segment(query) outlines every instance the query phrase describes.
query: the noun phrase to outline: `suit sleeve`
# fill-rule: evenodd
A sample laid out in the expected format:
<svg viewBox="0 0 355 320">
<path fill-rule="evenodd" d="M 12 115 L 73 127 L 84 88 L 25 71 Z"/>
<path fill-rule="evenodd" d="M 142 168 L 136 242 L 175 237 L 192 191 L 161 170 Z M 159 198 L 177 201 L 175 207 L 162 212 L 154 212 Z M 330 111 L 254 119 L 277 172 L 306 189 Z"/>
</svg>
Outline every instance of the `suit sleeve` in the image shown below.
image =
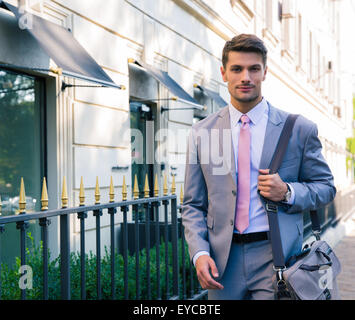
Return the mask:
<svg viewBox="0 0 355 320">
<path fill-rule="evenodd" d="M 191 259 L 199 251 L 205 251 L 209 252 L 210 248 L 208 240 L 208 235 L 206 218 L 208 207 L 208 197 L 207 188 L 201 166 L 199 162 L 198 152 L 192 129 L 188 139 L 186 160 L 185 175 L 184 196 L 182 208 L 182 222 L 184 226 L 186 240 L 189 248 L 189 252 Z"/>
<path fill-rule="evenodd" d="M 294 204 L 286 211 L 287 213 L 298 212 L 306 210 L 315 210 L 331 202 L 334 198 L 336 193 L 336 189 L 334 186 L 334 178 L 328 165 L 321 152 L 322 150 L 322 146 L 318 136 L 317 126 L 313 124 L 310 129 L 306 139 L 299 176 L 299 181 L 288 183 L 293 187 L 295 194 Z"/>
</svg>

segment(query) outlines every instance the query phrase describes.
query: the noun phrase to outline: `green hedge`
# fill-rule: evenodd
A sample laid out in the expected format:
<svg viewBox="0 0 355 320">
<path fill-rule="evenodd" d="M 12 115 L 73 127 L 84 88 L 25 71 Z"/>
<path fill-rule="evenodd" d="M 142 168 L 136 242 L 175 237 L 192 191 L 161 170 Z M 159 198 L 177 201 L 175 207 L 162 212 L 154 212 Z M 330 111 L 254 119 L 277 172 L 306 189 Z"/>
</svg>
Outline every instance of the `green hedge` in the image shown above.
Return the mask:
<svg viewBox="0 0 355 320">
<path fill-rule="evenodd" d="M 36 246 L 33 238 L 29 232 L 27 235 L 29 246 L 26 250 L 26 264 L 32 267 L 33 275 L 33 289 L 26 289 L 26 298 L 36 300 L 43 299 L 42 283 L 43 285 L 42 242 Z M 20 299 L 21 292 L 19 286 L 19 281 L 21 274 L 18 273 L 21 265 L 20 258 L 17 256 L 15 265 L 12 268 L 2 262 L 1 267 L 1 299 L 8 300 L 15 300 Z M 52 260 L 49 253 L 48 277 L 49 293 L 49 299 L 61 299 L 60 294 L 60 256 Z M 85 255 L 86 267 L 86 296 L 88 300 L 97 299 L 96 284 L 96 255 L 91 252 Z M 111 299 L 111 258 L 109 250 L 106 246 L 105 251 L 101 259 L 101 271 L 102 299 Z M 71 292 L 71 299 L 80 299 L 80 253 L 73 251 L 70 256 Z M 117 253 L 115 256 L 116 299 L 124 299 L 124 283 L 123 256 Z M 136 299 L 136 262 L 135 255 L 128 257 L 128 283 L 129 299 Z M 146 249 L 140 251 L 139 259 L 140 281 L 140 299 L 147 299 L 146 256 Z M 150 271 L 151 299 L 157 299 L 156 256 L 156 249 L 155 247 L 150 250 Z M 160 244 L 160 277 L 161 295 L 163 299 L 166 299 L 165 252 L 165 243 Z M 172 296 L 172 248 L 171 243 L 168 243 L 169 271 L 169 296 Z M 189 261 L 187 253 L 187 246 L 185 246 L 186 259 L 185 259 L 187 292 L 190 292 L 190 284 Z M 182 299 L 182 263 L 181 254 L 182 246 L 179 240 L 179 272 L 180 296 Z M 193 270 L 193 278 L 195 287 L 198 283 L 195 270 Z"/>
</svg>

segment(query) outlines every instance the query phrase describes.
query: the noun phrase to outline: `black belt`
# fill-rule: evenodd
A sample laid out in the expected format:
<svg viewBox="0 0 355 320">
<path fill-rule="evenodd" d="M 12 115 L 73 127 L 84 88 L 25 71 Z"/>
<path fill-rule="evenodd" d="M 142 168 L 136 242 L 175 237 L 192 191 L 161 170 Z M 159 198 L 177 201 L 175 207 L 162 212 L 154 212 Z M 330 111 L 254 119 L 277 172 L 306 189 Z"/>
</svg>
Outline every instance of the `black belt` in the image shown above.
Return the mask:
<svg viewBox="0 0 355 320">
<path fill-rule="evenodd" d="M 234 233 L 233 236 L 233 242 L 238 243 L 249 243 L 259 241 L 268 240 L 269 238 L 269 232 L 257 232 L 255 233 L 240 234 Z"/>
</svg>

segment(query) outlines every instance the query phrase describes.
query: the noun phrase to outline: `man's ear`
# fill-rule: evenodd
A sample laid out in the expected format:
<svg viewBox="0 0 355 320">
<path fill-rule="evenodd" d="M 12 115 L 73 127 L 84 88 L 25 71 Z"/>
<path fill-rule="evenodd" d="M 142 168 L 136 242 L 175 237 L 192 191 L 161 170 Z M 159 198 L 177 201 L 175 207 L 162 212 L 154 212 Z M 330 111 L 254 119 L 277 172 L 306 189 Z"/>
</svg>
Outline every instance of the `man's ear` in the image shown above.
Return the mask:
<svg viewBox="0 0 355 320">
<path fill-rule="evenodd" d="M 228 81 L 226 76 L 226 72 L 223 66 L 221 66 L 220 69 L 223 81 L 226 82 Z"/>
<path fill-rule="evenodd" d="M 263 80 L 263 82 L 266 78 L 266 77 L 268 70 L 268 66 L 266 66 L 264 71 Z"/>
</svg>

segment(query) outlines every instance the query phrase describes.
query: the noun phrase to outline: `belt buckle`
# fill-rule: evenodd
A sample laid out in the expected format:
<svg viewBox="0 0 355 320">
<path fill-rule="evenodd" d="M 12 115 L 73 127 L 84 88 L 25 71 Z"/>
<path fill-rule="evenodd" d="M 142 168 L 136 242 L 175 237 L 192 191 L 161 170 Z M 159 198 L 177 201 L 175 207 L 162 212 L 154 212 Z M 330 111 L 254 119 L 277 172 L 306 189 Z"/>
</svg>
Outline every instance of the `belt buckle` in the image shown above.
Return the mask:
<svg viewBox="0 0 355 320">
<path fill-rule="evenodd" d="M 266 210 L 269 212 L 277 213 L 277 205 L 272 203 L 267 202 L 266 205 Z"/>
</svg>

